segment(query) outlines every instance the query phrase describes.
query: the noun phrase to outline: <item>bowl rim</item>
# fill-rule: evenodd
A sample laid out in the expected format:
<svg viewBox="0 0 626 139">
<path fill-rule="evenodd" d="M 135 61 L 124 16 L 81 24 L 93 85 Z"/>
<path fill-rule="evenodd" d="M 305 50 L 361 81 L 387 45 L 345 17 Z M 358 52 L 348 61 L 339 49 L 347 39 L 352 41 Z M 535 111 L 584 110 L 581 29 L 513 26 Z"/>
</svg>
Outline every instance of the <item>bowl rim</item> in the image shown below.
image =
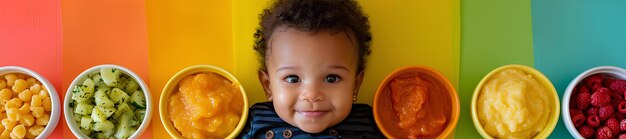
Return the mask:
<svg viewBox="0 0 626 139">
<path fill-rule="evenodd" d="M 52 108 L 49 121 L 48 123 L 40 135 L 36 137 L 37 139 L 46 138 L 55 130 L 59 121 L 61 111 L 60 104 L 61 103 L 58 96 L 57 92 L 55 88 L 49 80 L 43 76 L 34 71 L 24 67 L 18 66 L 2 66 L 4 67 L 0 67 L 0 76 L 3 75 L 11 73 L 20 73 L 28 75 L 34 78 L 40 82 L 48 91 L 49 97 L 51 98 Z"/>
<path fill-rule="evenodd" d="M 548 96 L 552 98 L 548 99 L 554 104 L 552 107 L 554 111 L 551 114 L 548 122 L 542 131 L 537 134 L 532 138 L 547 138 L 553 131 L 558 121 L 560 112 L 559 113 L 560 107 L 559 98 L 557 92 L 552 83 L 545 75 L 536 69 L 529 66 L 517 64 L 510 64 L 508 65 L 501 66 L 489 72 L 488 74 L 484 76 L 475 88 L 471 100 L 471 115 L 474 126 L 479 133 L 483 138 L 487 138 L 492 139 L 493 137 L 488 134 L 484 129 L 481 124 L 477 114 L 477 100 L 481 90 L 485 83 L 495 74 L 507 69 L 518 69 L 523 71 L 531 75 L 538 81 L 547 88 L 548 92 Z"/>
<path fill-rule="evenodd" d="M 132 78 L 138 83 L 144 94 L 146 101 L 146 114 L 141 124 L 138 128 L 129 138 L 136 138 L 142 134 L 147 128 L 150 124 L 153 112 L 153 104 L 150 90 L 148 86 L 141 77 L 129 69 L 119 65 L 111 64 L 100 64 L 102 65 L 97 65 L 89 68 L 77 75 L 67 89 L 66 94 L 64 100 L 64 115 L 66 123 L 74 135 L 79 138 L 90 138 L 81 132 L 78 125 L 74 122 L 73 115 L 73 108 L 69 108 L 69 103 L 72 102 L 72 88 L 78 84 L 78 83 L 82 83 L 87 75 L 98 71 L 102 68 L 112 68 L 121 69 L 122 73 L 126 74 Z"/>
<path fill-rule="evenodd" d="M 180 134 L 174 127 L 172 123 L 168 120 L 167 113 L 167 104 L 169 97 L 173 92 L 172 91 L 183 78 L 189 75 L 204 72 L 210 72 L 218 74 L 228 79 L 233 83 L 239 85 L 239 88 L 242 95 L 243 103 L 243 107 L 241 115 L 239 122 L 236 127 L 226 138 L 236 138 L 242 130 L 245 125 L 247 121 L 248 115 L 248 98 L 243 86 L 235 76 L 226 70 L 220 67 L 213 65 L 207 65 L 202 64 L 198 65 L 193 65 L 185 68 L 179 71 L 171 77 L 163 88 L 162 91 L 159 102 L 159 115 L 161 119 L 161 123 L 166 130 L 169 135 L 174 138 L 183 138 Z"/>
<path fill-rule="evenodd" d="M 578 75 L 573 79 L 572 79 L 563 93 L 562 104 L 562 116 L 565 126 L 570 134 L 574 137 L 579 138 L 583 138 L 577 130 L 571 120 L 571 116 L 569 110 L 569 105 L 572 93 L 575 87 L 582 81 L 586 78 L 592 75 L 599 74 L 611 74 L 621 76 L 616 78 L 626 79 L 626 70 L 618 67 L 612 66 L 597 66 L 599 67 L 594 67 L 583 72 Z"/>
<path fill-rule="evenodd" d="M 460 114 L 460 101 L 456 89 L 450 81 L 444 74 L 437 70 L 431 67 L 422 65 L 412 65 L 410 66 L 406 66 L 400 67 L 396 69 L 389 74 L 380 82 L 378 87 L 374 95 L 373 106 L 373 111 L 374 119 L 381 132 L 387 137 L 392 138 L 391 131 L 387 131 L 382 125 L 383 121 L 379 118 L 377 104 L 381 100 L 380 96 L 382 92 L 388 84 L 390 80 L 394 78 L 400 74 L 406 71 L 420 71 L 428 74 L 439 80 L 443 83 L 443 87 L 448 90 L 448 91 L 452 105 L 450 119 L 452 119 L 441 133 L 436 138 L 444 138 L 451 137 L 455 130 L 458 123 L 459 118 Z"/>
</svg>

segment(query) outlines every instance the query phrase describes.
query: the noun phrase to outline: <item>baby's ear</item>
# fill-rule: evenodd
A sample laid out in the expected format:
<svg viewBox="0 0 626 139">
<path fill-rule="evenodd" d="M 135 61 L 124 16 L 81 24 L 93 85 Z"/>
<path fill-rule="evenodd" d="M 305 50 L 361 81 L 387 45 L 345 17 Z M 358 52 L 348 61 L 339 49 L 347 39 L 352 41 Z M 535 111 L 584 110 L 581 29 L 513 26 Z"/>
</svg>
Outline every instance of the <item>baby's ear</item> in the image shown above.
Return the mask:
<svg viewBox="0 0 626 139">
<path fill-rule="evenodd" d="M 258 78 L 264 90 L 266 97 L 266 98 L 268 101 L 272 101 L 272 95 L 270 87 L 270 81 L 269 76 L 266 71 L 262 70 L 258 70 Z"/>
<path fill-rule="evenodd" d="M 355 81 L 354 95 L 356 96 L 358 93 L 359 89 L 364 77 L 364 71 L 359 72 L 356 76 Z"/>
</svg>

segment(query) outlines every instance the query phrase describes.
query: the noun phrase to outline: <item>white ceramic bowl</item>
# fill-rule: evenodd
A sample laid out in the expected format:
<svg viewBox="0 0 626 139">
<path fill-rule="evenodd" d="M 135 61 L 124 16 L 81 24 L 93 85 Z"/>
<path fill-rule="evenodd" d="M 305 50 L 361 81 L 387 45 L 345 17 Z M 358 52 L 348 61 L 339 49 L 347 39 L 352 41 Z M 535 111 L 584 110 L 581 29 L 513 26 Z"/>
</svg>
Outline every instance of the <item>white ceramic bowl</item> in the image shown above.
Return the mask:
<svg viewBox="0 0 626 139">
<path fill-rule="evenodd" d="M 70 85 L 67 90 L 64 101 L 64 114 L 66 122 L 73 134 L 77 137 L 82 139 L 90 137 L 81 132 L 80 128 L 74 120 L 73 111 L 75 110 L 68 105 L 72 102 L 72 93 L 74 86 L 75 86 L 83 82 L 90 73 L 99 72 L 101 68 L 112 68 L 121 70 L 123 74 L 125 74 L 129 76 L 138 83 L 140 87 L 144 93 L 146 101 L 146 114 L 144 118 L 136 132 L 131 135 L 130 138 L 136 138 L 140 136 L 147 128 L 150 123 L 153 112 L 153 106 L 150 91 L 148 87 L 141 77 L 136 74 L 130 70 L 124 67 L 117 65 L 106 64 L 104 65 L 98 65 L 90 68 L 86 70 L 77 76 Z"/>
<path fill-rule="evenodd" d="M 47 79 L 35 72 L 26 68 L 15 66 L 8 66 L 4 67 L 0 67 L 0 76 L 3 75 L 11 73 L 20 73 L 28 75 L 34 78 L 40 82 L 48 91 L 50 98 L 51 98 L 52 108 L 48 125 L 45 128 L 42 133 L 38 136 L 37 135 L 37 139 L 41 139 L 46 138 L 54 131 L 59 120 L 61 110 L 60 109 L 60 101 L 56 91 L 54 87 Z"/>
<path fill-rule="evenodd" d="M 607 75 L 611 77 L 617 78 L 624 79 L 626 80 L 626 70 L 623 69 L 618 67 L 608 66 L 599 66 L 601 67 L 596 67 L 588 70 L 580 74 L 570 82 L 570 83 L 563 94 L 562 103 L 562 114 L 564 123 L 569 132 L 573 137 L 578 138 L 583 138 L 581 134 L 578 132 L 571 119 L 571 116 L 569 110 L 569 105 L 571 96 L 574 89 L 578 84 L 586 78 L 592 75 L 597 74 L 602 74 Z"/>
</svg>

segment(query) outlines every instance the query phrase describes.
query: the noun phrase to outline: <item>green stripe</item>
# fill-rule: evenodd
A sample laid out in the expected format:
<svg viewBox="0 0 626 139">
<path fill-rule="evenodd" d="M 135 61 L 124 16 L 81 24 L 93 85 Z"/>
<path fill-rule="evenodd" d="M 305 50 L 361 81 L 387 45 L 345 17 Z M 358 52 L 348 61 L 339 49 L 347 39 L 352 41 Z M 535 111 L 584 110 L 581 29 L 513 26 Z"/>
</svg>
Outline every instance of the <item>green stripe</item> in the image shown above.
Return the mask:
<svg viewBox="0 0 626 139">
<path fill-rule="evenodd" d="M 459 95 L 461 103 L 461 114 L 456 132 L 456 136 L 463 135 L 463 138 L 469 137 L 474 138 L 481 138 L 474 126 L 471 119 L 470 108 L 471 97 L 476 86 L 481 79 L 490 71 L 500 66 L 511 64 L 519 64 L 533 66 L 532 29 L 530 0 L 513 1 L 473 0 L 471 1 L 461 1 L 461 53 L 460 86 Z"/>
</svg>

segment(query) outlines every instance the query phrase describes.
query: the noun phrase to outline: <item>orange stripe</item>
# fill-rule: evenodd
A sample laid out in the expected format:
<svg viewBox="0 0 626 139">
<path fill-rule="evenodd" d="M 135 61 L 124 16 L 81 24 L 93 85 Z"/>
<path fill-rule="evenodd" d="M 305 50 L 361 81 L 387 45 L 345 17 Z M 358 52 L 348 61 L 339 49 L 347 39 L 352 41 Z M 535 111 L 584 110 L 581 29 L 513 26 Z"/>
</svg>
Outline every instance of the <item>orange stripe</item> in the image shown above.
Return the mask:
<svg viewBox="0 0 626 139">
<path fill-rule="evenodd" d="M 208 64 L 221 67 L 233 73 L 232 26 L 231 1 L 184 0 L 183 1 L 169 0 L 152 0 L 147 2 L 148 29 L 150 49 L 150 69 L 151 82 L 150 87 L 152 91 L 154 106 L 158 107 L 161 92 L 168 80 L 177 72 L 189 66 L 199 64 Z M 151 124 L 153 127 L 155 139 L 164 138 L 171 138 L 163 126 L 159 114 L 158 109 L 155 109 Z"/>
<path fill-rule="evenodd" d="M 63 41 L 64 45 L 63 54 L 63 83 L 62 92 L 65 92 L 74 78 L 83 71 L 93 66 L 101 64 L 117 64 L 128 68 L 139 75 L 147 82 L 149 81 L 148 74 L 148 53 L 146 23 L 146 16 L 145 1 L 141 0 L 64 0 L 62 5 L 63 11 L 63 29 L 64 37 Z M 150 125 L 140 138 L 152 138 L 152 129 Z M 70 138 L 74 137 L 66 124 L 64 127 L 64 138 Z"/>
</svg>

